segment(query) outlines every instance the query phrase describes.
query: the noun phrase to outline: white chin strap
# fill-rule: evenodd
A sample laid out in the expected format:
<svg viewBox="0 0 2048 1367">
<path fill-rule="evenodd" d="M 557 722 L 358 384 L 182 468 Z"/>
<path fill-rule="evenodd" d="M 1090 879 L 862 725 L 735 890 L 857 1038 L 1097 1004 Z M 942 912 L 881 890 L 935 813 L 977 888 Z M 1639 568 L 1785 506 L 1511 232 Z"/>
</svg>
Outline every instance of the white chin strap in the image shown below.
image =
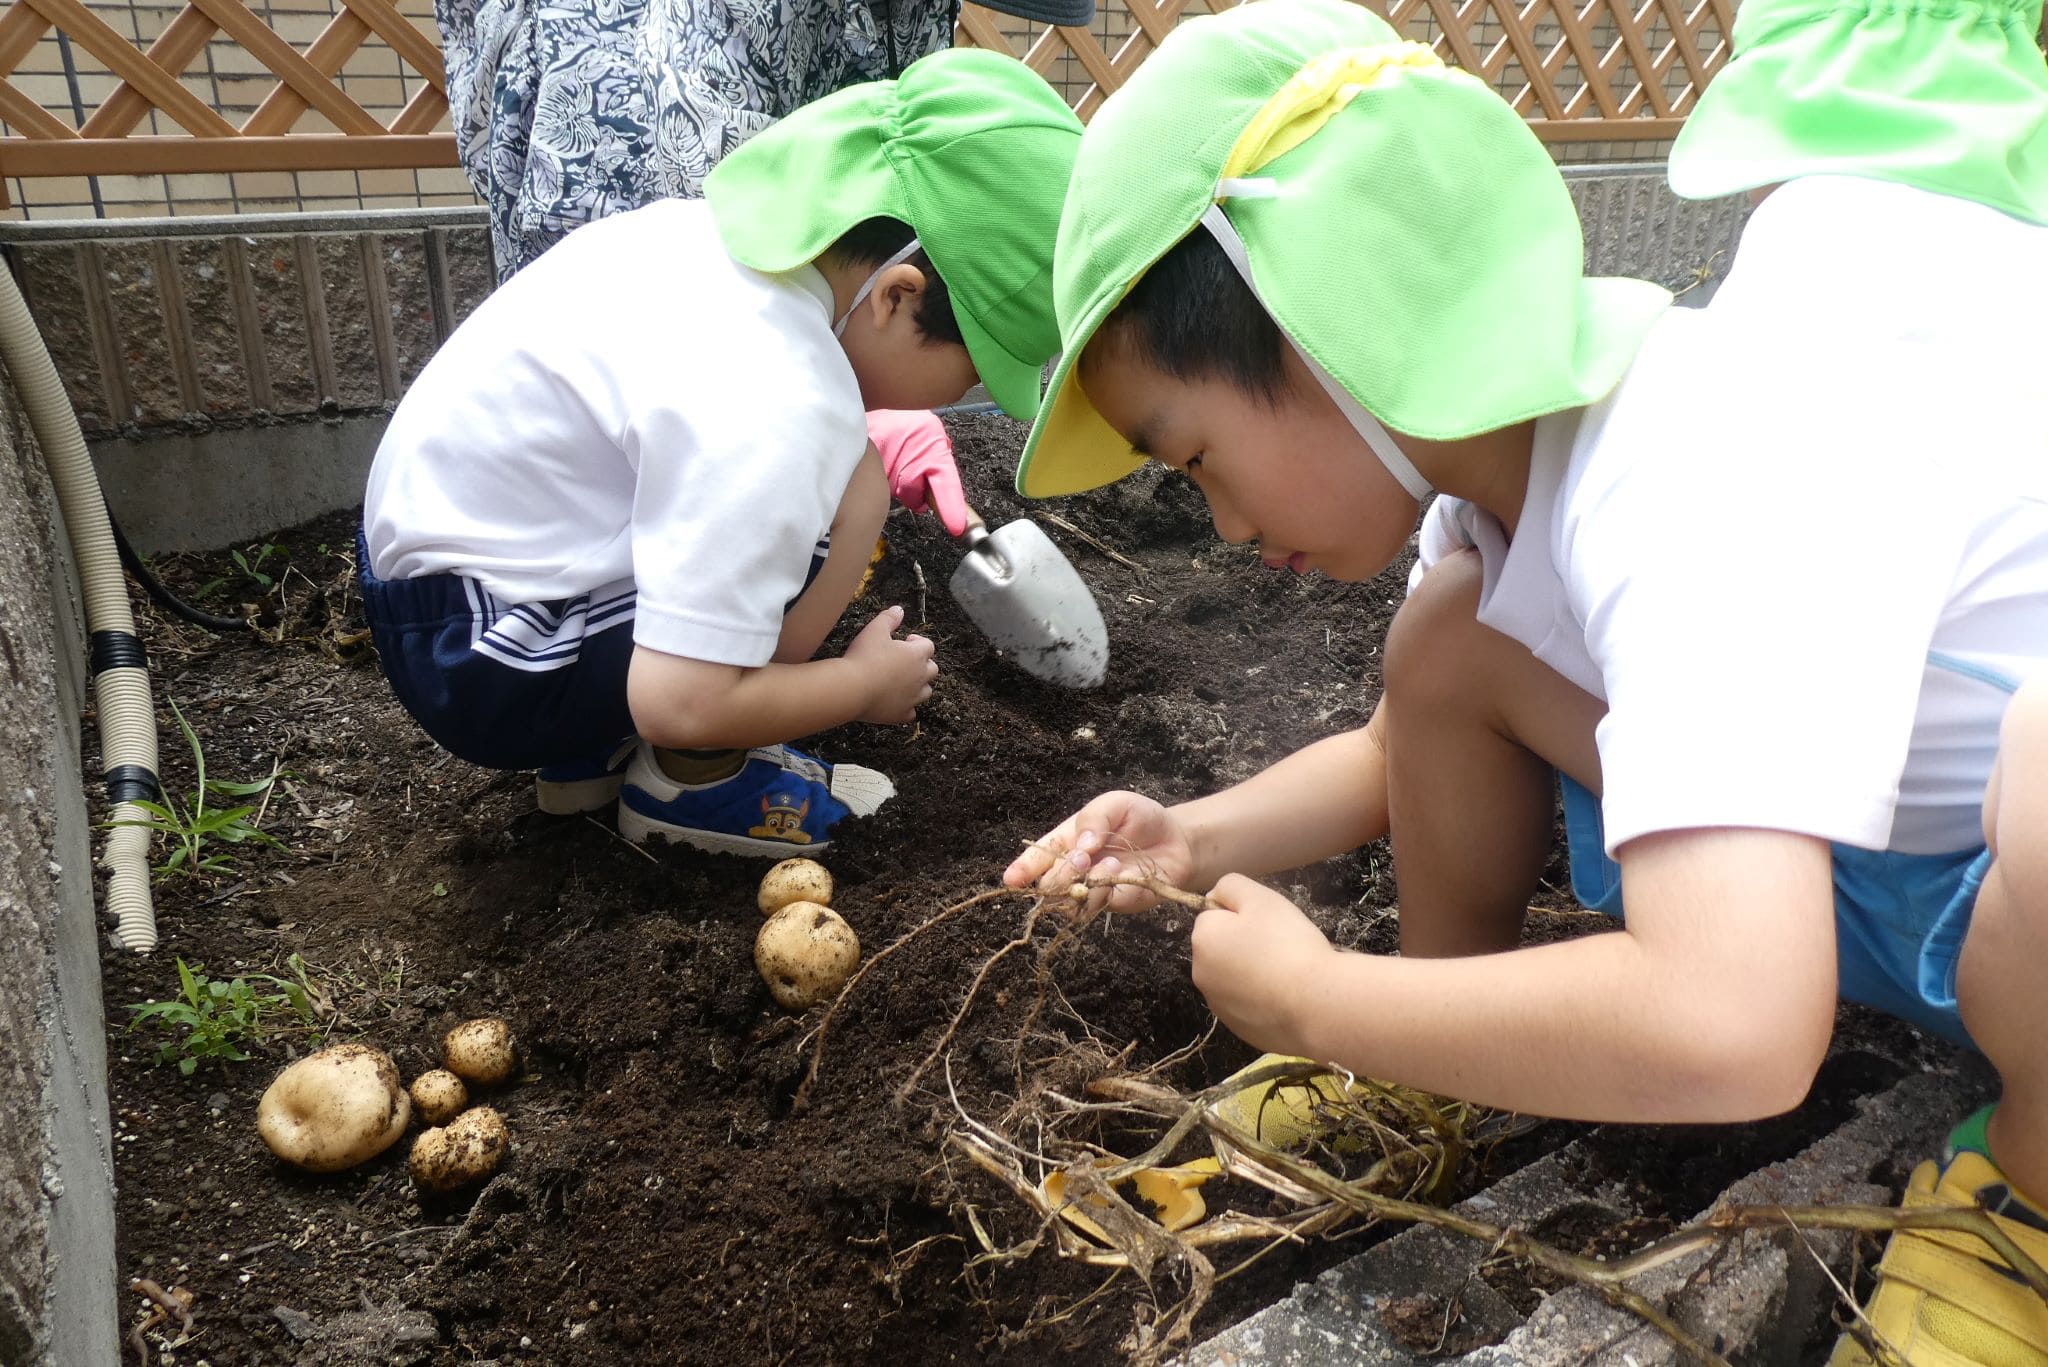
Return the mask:
<svg viewBox="0 0 2048 1367">
<path fill-rule="evenodd" d="M 879 277 L 894 266 L 905 261 L 920 249 L 920 242 L 914 235 L 907 244 L 875 269 L 860 286 L 847 308 L 835 322 L 832 329 L 835 337 L 841 336 L 845 328 L 855 311 L 870 293 Z"/>
<path fill-rule="evenodd" d="M 1276 320 L 1275 324 L 1308 369 L 1388 471 L 1418 503 L 1435 491 L 1382 425 L 1359 401 L 1308 354 Z M 1260 295 L 1245 246 L 1218 203 L 1210 205 L 1201 220 L 1255 296 Z"/>
</svg>

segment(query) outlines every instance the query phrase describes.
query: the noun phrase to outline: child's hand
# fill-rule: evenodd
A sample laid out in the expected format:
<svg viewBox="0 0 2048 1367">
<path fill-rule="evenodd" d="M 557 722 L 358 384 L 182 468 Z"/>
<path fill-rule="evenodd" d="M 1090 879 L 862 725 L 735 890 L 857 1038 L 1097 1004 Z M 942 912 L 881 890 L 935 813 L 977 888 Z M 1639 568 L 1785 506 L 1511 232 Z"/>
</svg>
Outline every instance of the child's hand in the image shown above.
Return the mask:
<svg viewBox="0 0 2048 1367">
<path fill-rule="evenodd" d="M 855 637 L 845 650 L 845 658 L 860 666 L 870 690 L 870 703 L 857 719 L 876 724 L 909 724 L 915 721 L 916 708 L 931 697 L 933 683 L 939 672 L 934 656 L 934 645 L 928 638 L 913 634 L 896 640 L 894 633 L 903 623 L 904 609 L 897 605 L 878 614 Z"/>
<path fill-rule="evenodd" d="M 941 420 L 933 412 L 920 410 L 872 410 L 867 415 L 869 437 L 881 457 L 893 497 L 912 512 L 923 512 L 928 504 L 951 535 L 962 536 L 968 528 L 969 514 L 952 445 Z"/>
<path fill-rule="evenodd" d="M 1187 836 L 1172 813 L 1154 800 L 1132 792 L 1115 791 L 1097 797 L 1013 861 L 1002 878 L 1007 886 L 1020 889 L 1036 884 L 1049 892 L 1086 878 L 1106 879 L 1125 872 L 1149 872 L 1178 887 L 1193 875 L 1194 859 Z M 1106 904 L 1119 911 L 1134 911 L 1153 904 L 1159 899 L 1143 888 L 1123 884 L 1091 894 L 1091 910 Z"/>
<path fill-rule="evenodd" d="M 1303 1026 L 1303 1006 L 1315 1000 L 1314 985 L 1321 970 L 1337 952 L 1320 930 L 1285 897 L 1242 875 L 1224 876 L 1209 896 L 1215 905 L 1197 918 L 1192 932 L 1193 980 L 1218 1018 L 1237 1036 L 1258 1049 L 1287 1054 L 1310 1053 Z"/>
</svg>

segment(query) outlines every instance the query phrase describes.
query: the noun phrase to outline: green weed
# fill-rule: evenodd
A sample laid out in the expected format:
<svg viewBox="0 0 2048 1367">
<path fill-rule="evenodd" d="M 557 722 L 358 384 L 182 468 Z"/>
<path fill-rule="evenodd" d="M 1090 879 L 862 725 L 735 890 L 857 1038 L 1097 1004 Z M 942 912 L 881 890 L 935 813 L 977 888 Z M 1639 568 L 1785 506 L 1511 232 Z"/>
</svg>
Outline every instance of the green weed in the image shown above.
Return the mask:
<svg viewBox="0 0 2048 1367">
<path fill-rule="evenodd" d="M 201 964 L 188 966 L 182 958 L 175 960 L 180 982 L 180 997 L 166 1001 L 154 1000 L 129 1006 L 131 1030 L 147 1026 L 172 1037 L 158 1044 L 156 1063 L 176 1063 L 181 1073 L 190 1076 L 202 1065 L 245 1061 L 252 1056 L 247 1050 L 280 1035 L 322 1036 L 325 1030 L 321 1008 L 326 995 L 309 980 L 303 960 L 295 953 L 286 962 L 295 977 L 288 979 L 265 973 L 221 979 L 208 976 Z"/>
<path fill-rule="evenodd" d="M 263 542 L 231 550 L 229 555 L 237 568 L 239 577 L 226 576 L 213 579 L 200 586 L 196 594 L 200 597 L 211 597 L 230 587 L 230 578 L 238 592 L 253 592 L 259 597 L 270 592 L 285 568 L 284 563 L 290 559 L 289 548 L 279 543 Z"/>
<path fill-rule="evenodd" d="M 217 845 L 255 845 L 284 849 L 283 843 L 260 829 L 251 817 L 260 810 L 257 803 L 209 806 L 209 800 L 265 797 L 284 772 L 275 768 L 266 778 L 250 782 L 234 782 L 207 778 L 204 754 L 198 737 L 173 700 L 169 705 L 194 758 L 197 785 L 189 795 L 162 794 L 162 801 L 137 800 L 135 804 L 148 814 L 147 819 L 112 824 L 141 826 L 167 839 L 172 852 L 157 872 L 158 881 L 177 875 L 193 876 L 232 869 L 237 856 L 213 847 Z"/>
</svg>

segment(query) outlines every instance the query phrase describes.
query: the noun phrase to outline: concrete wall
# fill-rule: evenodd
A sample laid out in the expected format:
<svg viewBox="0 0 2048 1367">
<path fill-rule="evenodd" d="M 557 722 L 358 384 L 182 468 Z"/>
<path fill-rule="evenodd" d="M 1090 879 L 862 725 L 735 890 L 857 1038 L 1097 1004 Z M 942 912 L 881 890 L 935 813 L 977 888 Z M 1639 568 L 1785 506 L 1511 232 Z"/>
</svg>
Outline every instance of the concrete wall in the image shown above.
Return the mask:
<svg viewBox="0 0 2048 1367">
<path fill-rule="evenodd" d="M 15 415 L 11 390 L 0 385 L 0 1364 L 75 1367 L 119 1363 L 113 1199 L 102 1003 L 79 728 L 85 690 L 82 609 L 40 456 Z"/>
<path fill-rule="evenodd" d="M 389 418 L 383 412 L 326 419 L 315 418 L 195 432 L 174 432 L 95 442 L 90 445 L 104 493 L 131 544 L 144 556 L 174 551 L 209 550 L 285 528 L 360 502 L 372 458 Z"/>
</svg>

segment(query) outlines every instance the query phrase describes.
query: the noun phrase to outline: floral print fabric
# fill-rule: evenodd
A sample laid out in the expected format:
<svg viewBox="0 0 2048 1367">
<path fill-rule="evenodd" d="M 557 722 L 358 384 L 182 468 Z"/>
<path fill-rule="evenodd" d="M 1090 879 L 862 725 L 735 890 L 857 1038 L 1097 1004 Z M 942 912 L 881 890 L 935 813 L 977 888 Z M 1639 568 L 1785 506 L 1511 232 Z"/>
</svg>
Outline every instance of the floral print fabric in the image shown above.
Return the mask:
<svg viewBox="0 0 2048 1367">
<path fill-rule="evenodd" d="M 893 76 L 911 61 L 951 44 L 958 0 L 436 0 L 452 115 L 469 180 L 490 209 L 494 252 L 501 282 L 580 224 L 665 197 L 697 196 L 710 169 L 728 152 L 790 110 L 848 84 Z"/>
</svg>

